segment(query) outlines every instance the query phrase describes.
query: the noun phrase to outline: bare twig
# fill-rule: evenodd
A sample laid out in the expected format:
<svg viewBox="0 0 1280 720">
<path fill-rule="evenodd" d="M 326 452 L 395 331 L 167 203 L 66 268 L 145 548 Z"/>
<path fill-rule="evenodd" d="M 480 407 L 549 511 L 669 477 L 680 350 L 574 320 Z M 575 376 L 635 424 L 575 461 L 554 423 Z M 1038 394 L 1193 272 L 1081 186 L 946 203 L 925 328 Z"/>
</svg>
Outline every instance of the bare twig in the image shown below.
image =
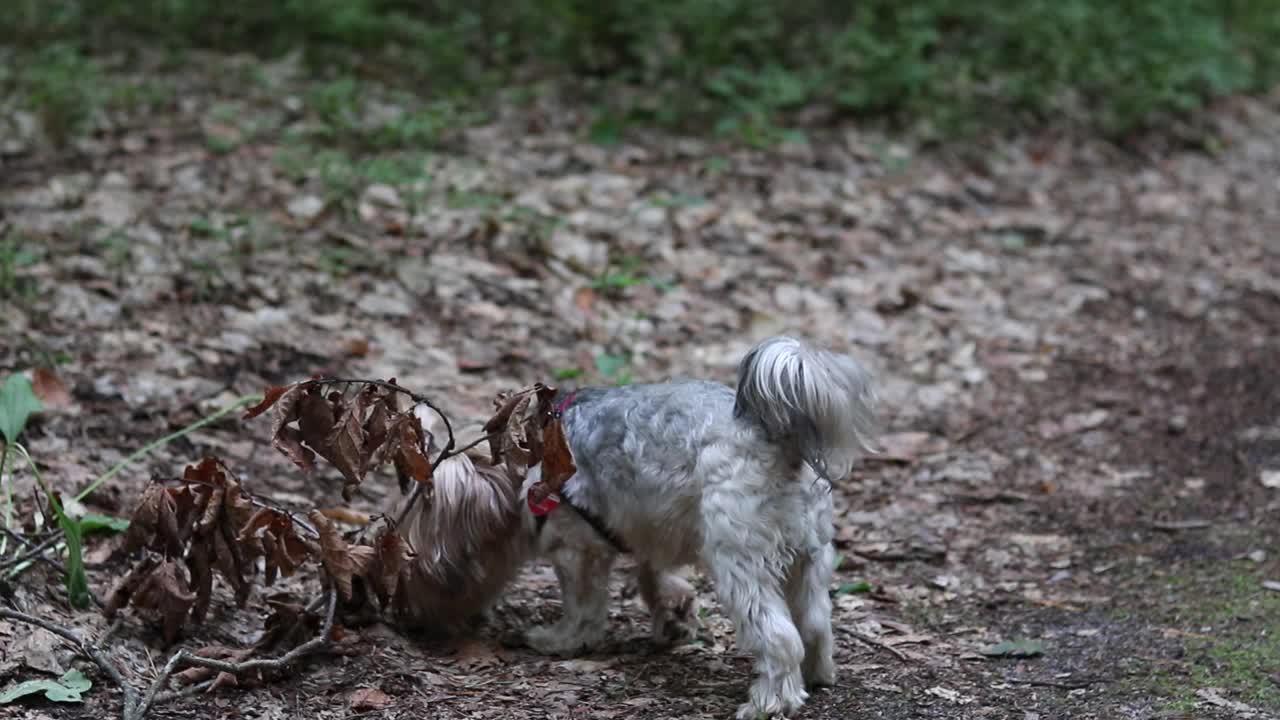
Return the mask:
<svg viewBox="0 0 1280 720">
<path fill-rule="evenodd" d="M 0 571 L 5 571 L 22 563 L 40 556 L 59 542 L 63 538 L 60 530 L 36 545 L 22 535 L 8 528 L 0 528 L 4 533 L 29 549 L 25 553 L 0 563 Z"/>
<path fill-rule="evenodd" d="M 88 643 L 76 632 L 45 619 L 18 611 L 0 607 L 0 618 L 19 622 L 42 628 L 68 641 L 98 666 L 123 693 L 123 720 L 142 720 L 149 709 L 159 704 L 186 697 L 211 687 L 215 679 L 175 692 L 160 692 L 174 671 L 183 664 L 207 667 L 233 675 L 256 670 L 277 670 L 328 644 L 334 624 L 337 602 L 337 592 L 331 589 L 327 592 L 327 614 L 320 633 L 310 640 L 275 658 L 254 659 L 241 662 L 229 662 L 198 656 L 181 649 L 170 658 L 142 697 L 124 678 L 117 667 L 110 663 L 99 648 L 116 628 L 114 624 L 98 643 Z"/>
<path fill-rule="evenodd" d="M 456 449 L 456 439 L 449 417 L 427 397 L 407 389 L 393 382 L 377 380 L 325 377 L 307 381 L 306 383 L 319 385 L 334 384 L 356 384 L 371 385 L 407 395 L 416 403 L 427 406 L 441 419 L 447 434 L 447 440 L 439 455 L 432 461 L 431 466 L 436 467 L 443 461 L 453 456 L 461 454 L 488 439 L 491 435 L 486 435 L 460 449 Z M 416 483 L 395 522 L 398 528 L 424 492 L 424 484 Z"/>
<path fill-rule="evenodd" d="M 500 431 L 491 433 L 485 434 L 454 452 L 449 455 L 454 456 L 461 455 L 474 448 L 484 442 L 501 435 Z"/>
<path fill-rule="evenodd" d="M 137 713 L 138 698 L 136 692 L 126 681 L 115 666 L 108 661 L 96 645 L 88 643 L 76 632 L 39 617 L 0 607 L 0 617 L 39 627 L 59 636 L 75 645 L 81 653 L 90 658 L 121 690 L 123 695 L 124 713 L 125 720 L 139 720 L 143 716 Z"/>
<path fill-rule="evenodd" d="M 1088 687 L 1099 682 L 1097 678 L 1083 678 L 1079 680 L 1057 681 L 1028 678 L 1006 678 L 1007 682 L 1032 686 L 1045 687 L 1068 690 L 1074 690 Z"/>
<path fill-rule="evenodd" d="M 332 588 L 328 592 L 326 617 L 320 633 L 310 640 L 275 658 L 266 658 L 232 662 L 198 656 L 182 649 L 170 657 L 146 692 L 132 720 L 140 720 L 149 708 L 161 701 L 185 697 L 189 688 L 177 692 L 159 693 L 172 674 L 183 664 L 205 667 L 235 675 L 256 670 L 279 670 L 303 656 L 321 648 L 329 643 L 336 611 L 337 593 Z"/>
<path fill-rule="evenodd" d="M 42 562 L 63 576 L 67 575 L 69 571 L 63 564 L 52 558 L 47 557 L 44 553 L 51 549 L 55 549 L 65 539 L 61 530 L 56 531 L 54 535 L 46 539 L 41 544 L 36 545 L 26 538 L 7 528 L 3 528 L 3 532 L 12 537 L 30 549 L 23 556 L 15 558 L 0 564 L 0 572 L 9 571 L 14 568 L 6 578 L 12 578 L 25 569 L 21 567 L 23 563 L 37 561 Z M 102 601 L 90 588 L 89 593 L 90 600 L 99 608 L 105 607 Z"/>
<path fill-rule="evenodd" d="M 1211 522 L 1204 520 L 1194 520 L 1168 521 L 1155 521 L 1151 523 L 1151 527 L 1155 530 L 1166 532 L 1174 532 L 1187 530 L 1204 529 L 1212 526 Z"/>
<path fill-rule="evenodd" d="M 436 413 L 443 423 L 448 436 L 447 441 L 441 453 L 432 464 L 433 467 L 446 458 L 457 453 L 453 452 L 456 442 L 451 423 L 447 415 L 428 398 L 392 382 L 376 380 L 325 377 L 307 381 L 306 383 L 323 385 L 328 384 L 357 384 L 372 385 L 404 394 L 411 398 L 416 403 L 424 405 Z"/>
<path fill-rule="evenodd" d="M 900 660 L 907 662 L 911 659 L 899 649 L 870 636 L 847 630 L 847 634 L 855 639 L 868 645 L 888 651 Z"/>
<path fill-rule="evenodd" d="M 158 693 L 154 698 L 152 704 L 156 706 L 166 704 L 173 701 L 183 699 L 209 690 L 218 682 L 218 676 L 195 684 L 180 690 Z"/>
</svg>

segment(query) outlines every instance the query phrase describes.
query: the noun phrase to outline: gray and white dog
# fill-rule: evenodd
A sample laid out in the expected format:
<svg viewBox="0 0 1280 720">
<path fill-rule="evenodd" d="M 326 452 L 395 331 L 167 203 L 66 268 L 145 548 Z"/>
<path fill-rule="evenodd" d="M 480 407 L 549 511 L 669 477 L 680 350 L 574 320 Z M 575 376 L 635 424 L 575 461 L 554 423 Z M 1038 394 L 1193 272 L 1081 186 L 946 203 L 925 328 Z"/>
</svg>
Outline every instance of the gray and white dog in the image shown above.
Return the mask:
<svg viewBox="0 0 1280 720">
<path fill-rule="evenodd" d="M 600 646 L 607 633 L 609 571 L 620 550 L 635 554 L 640 592 L 651 612 L 653 639 L 664 644 L 687 638 L 696 623 L 695 592 L 679 571 L 700 562 L 713 581 L 719 600 L 735 626 L 739 648 L 755 657 L 756 676 L 738 718 L 789 715 L 805 704 L 808 688 L 835 682 L 828 585 L 834 565 L 831 482 L 844 476 L 873 439 L 875 398 L 868 373 L 854 360 L 787 337 L 775 337 L 756 345 L 739 364 L 737 390 L 704 380 L 581 390 L 561 398 L 563 429 L 578 470 L 562 489 L 562 506 L 538 518 L 525 501 L 530 487 L 541 479 L 541 466 L 533 466 L 519 488 L 499 469 L 460 455 L 436 468 L 434 503 L 418 506 L 406 522 L 406 534 L 421 554 L 409 600 L 411 615 L 423 624 L 453 623 L 496 600 L 523 563 L 536 554 L 549 560 L 559 579 L 564 611 L 559 622 L 527 632 L 528 645 L 543 653 L 573 654 Z"/>
</svg>

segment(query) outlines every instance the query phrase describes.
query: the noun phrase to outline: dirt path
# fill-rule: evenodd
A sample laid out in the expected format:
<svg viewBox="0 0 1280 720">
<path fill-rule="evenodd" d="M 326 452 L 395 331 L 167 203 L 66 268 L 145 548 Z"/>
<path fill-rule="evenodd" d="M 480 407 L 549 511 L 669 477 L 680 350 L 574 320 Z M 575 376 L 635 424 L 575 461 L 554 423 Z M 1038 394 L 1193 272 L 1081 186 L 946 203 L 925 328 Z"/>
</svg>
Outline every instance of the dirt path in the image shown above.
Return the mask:
<svg viewBox="0 0 1280 720">
<path fill-rule="evenodd" d="M 1261 583 L 1280 579 L 1280 490 L 1265 472 L 1280 470 L 1280 188 L 1277 102 L 1239 101 L 1215 117 L 1216 155 L 1152 145 L 1127 154 L 1096 143 L 1038 136 L 960 152 L 922 153 L 869 134 L 841 131 L 765 154 L 661 137 L 604 149 L 582 143 L 556 126 L 556 113 L 518 112 L 452 140 L 448 152 L 314 152 L 284 139 L 306 114 L 263 132 L 246 126 L 289 103 L 265 89 L 201 94 L 179 113 L 83 142 L 78 151 L 55 156 L 33 144 L 0 164 L 0 209 L 11 239 L 39 256 L 2 289 L 0 369 L 55 361 L 74 401 L 32 423 L 28 444 L 51 482 L 70 490 L 140 445 L 261 387 L 322 372 L 389 378 L 437 397 L 457 418 L 483 419 L 494 391 L 545 378 L 568 385 L 693 375 L 728 380 L 741 351 L 763 335 L 790 329 L 862 356 L 881 376 L 890 450 L 838 487 L 841 562 L 836 599 L 841 686 L 815 695 L 803 718 L 1263 718 L 1280 711 L 1280 595 Z M 156 717 L 696 718 L 729 716 L 750 676 L 709 586 L 701 585 L 708 611 L 699 643 L 663 654 L 649 652 L 639 598 L 615 576 L 614 646 L 590 657 L 558 662 L 499 642 L 521 626 L 552 618 L 559 608 L 549 568 L 532 566 L 478 638 L 460 647 L 405 638 L 385 627 L 351 628 L 342 655 L 316 658 L 289 679 L 165 706 Z M 184 463 L 214 451 L 239 470 L 252 491 L 298 507 L 339 504 L 337 478 L 306 481 L 269 447 L 265 426 L 225 420 L 166 447 L 91 498 L 94 509 L 124 513 L 149 475 L 176 476 Z M 191 644 L 250 642 L 261 629 L 262 597 L 238 611 L 222 588 L 211 620 Z M 141 682 L 163 654 L 156 634 L 132 620 L 118 631 L 115 656 Z M 29 678 L 34 655 L 22 629 L 0 622 L 0 683 Z M 56 579 L 40 567 L 25 574 L 13 600 L 35 611 L 62 616 Z M 18 705 L 19 716 L 90 717 L 118 709 L 99 683 L 84 706 Z M 91 544 L 92 579 L 103 589 L 125 564 L 114 539 Z M 356 504 L 372 510 L 395 495 L 394 481 L 379 477 Z M 383 710 L 350 707 L 353 692 L 378 687 L 392 702 Z M 1034 657 L 987 657 L 992 645 L 1024 639 Z M 97 633 L 105 622 L 85 614 L 67 622 Z M 234 134 L 236 143 L 210 145 L 209 133 Z M 20 497 L 29 497 L 31 478 L 16 474 Z M 70 667 L 71 656 L 55 648 L 52 665 Z M 305 578 L 281 590 L 306 592 Z"/>
</svg>

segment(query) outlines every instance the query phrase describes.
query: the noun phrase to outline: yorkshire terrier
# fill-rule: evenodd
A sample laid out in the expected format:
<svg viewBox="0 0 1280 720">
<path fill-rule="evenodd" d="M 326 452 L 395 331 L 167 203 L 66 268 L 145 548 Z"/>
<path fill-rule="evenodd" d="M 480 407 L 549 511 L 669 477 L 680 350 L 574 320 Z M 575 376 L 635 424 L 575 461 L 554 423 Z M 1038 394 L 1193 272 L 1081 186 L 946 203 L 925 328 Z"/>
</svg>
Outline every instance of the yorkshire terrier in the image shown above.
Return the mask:
<svg viewBox="0 0 1280 720">
<path fill-rule="evenodd" d="M 834 559 L 831 484 L 846 475 L 862 451 L 872 451 L 876 399 L 868 372 L 854 360 L 788 337 L 774 337 L 754 346 L 739 364 L 736 390 L 718 383 L 693 380 L 580 390 L 555 397 L 563 430 L 577 470 L 559 493 L 560 506 L 548 512 L 527 496 L 542 477 L 539 464 L 514 483 L 503 468 L 457 455 L 436 468 L 433 502 L 417 504 L 402 529 L 420 554 L 409 599 L 409 616 L 421 624 L 454 625 L 493 603 L 527 560 L 538 555 L 551 561 L 559 581 L 563 608 L 559 622 L 530 630 L 524 638 L 538 652 L 565 656 L 599 647 L 607 637 L 608 575 L 618 553 L 630 552 L 636 560 L 638 588 L 651 614 L 652 638 L 661 645 L 688 639 L 697 623 L 694 588 L 680 575 L 681 568 L 699 562 L 713 582 L 719 601 L 734 624 L 738 647 L 755 658 L 756 677 L 736 715 L 742 719 L 794 714 L 808 699 L 807 689 L 835 683 L 829 588 Z"/>
</svg>

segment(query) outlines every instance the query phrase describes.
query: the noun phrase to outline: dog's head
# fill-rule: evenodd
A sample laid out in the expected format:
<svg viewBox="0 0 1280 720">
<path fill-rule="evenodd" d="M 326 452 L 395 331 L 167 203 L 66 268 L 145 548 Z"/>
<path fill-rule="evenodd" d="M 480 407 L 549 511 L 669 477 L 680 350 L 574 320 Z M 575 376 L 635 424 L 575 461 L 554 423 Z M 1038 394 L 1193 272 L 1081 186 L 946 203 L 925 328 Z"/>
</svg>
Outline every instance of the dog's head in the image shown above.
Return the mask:
<svg viewBox="0 0 1280 720">
<path fill-rule="evenodd" d="M 470 619 L 487 609 L 514 577 L 531 546 L 530 540 L 522 537 L 522 519 L 519 510 L 519 478 L 512 478 L 505 468 L 490 466 L 486 458 L 464 454 L 447 458 L 434 470 L 432 498 L 416 503 L 404 521 L 400 531 L 417 553 L 405 595 L 404 619 L 413 626 L 447 633 L 460 629 Z M 397 516 L 407 499 L 401 501 L 393 516 Z"/>
</svg>

